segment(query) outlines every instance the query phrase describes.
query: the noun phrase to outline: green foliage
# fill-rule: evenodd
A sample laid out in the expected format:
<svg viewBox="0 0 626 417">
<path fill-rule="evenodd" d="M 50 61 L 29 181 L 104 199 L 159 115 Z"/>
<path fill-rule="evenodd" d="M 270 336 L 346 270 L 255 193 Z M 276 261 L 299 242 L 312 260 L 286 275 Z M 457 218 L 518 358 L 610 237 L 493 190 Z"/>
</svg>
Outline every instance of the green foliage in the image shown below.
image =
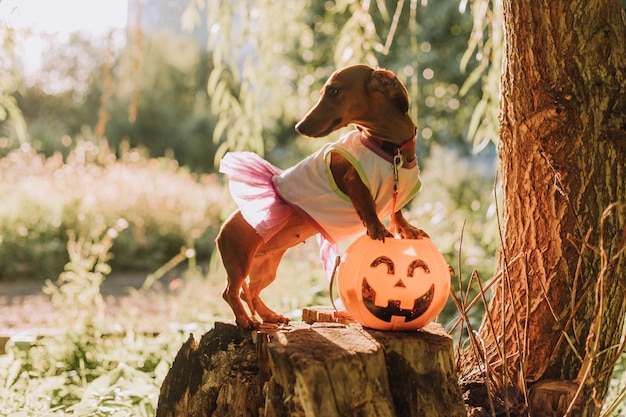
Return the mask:
<svg viewBox="0 0 626 417">
<path fill-rule="evenodd" d="M 25 143 L 27 139 L 26 124 L 23 117 L 15 96 L 20 86 L 20 77 L 17 70 L 16 61 L 14 53 L 16 48 L 16 38 L 14 30 L 6 25 L 3 18 L 0 22 L 0 64 L 0 72 L 3 74 L 0 77 L 0 127 L 3 127 L 8 131 L 13 133 L 20 143 Z M 2 130 L 0 130 L 0 138 L 2 134 Z"/>
<path fill-rule="evenodd" d="M 114 148 L 127 139 L 135 146 L 144 146 L 152 156 L 174 156 L 180 163 L 197 171 L 212 172 L 216 160 L 227 150 L 246 149 L 268 153 L 269 160 L 284 161 L 287 166 L 319 147 L 319 141 L 297 140 L 293 127 L 312 105 L 322 84 L 331 72 L 344 65 L 361 62 L 394 70 L 409 89 L 412 115 L 419 128 L 419 153 L 424 156 L 434 142 L 469 150 L 466 135 L 472 113 L 480 99 L 480 84 L 476 84 L 461 98 L 459 91 L 466 77 L 457 63 L 467 48 L 467 39 L 472 29 L 471 15 L 459 13 L 457 1 L 428 2 L 383 0 L 372 2 L 346 0 L 333 2 L 297 1 L 274 2 L 256 1 L 190 1 L 184 20 L 191 24 L 203 14 L 208 16 L 208 52 L 200 50 L 193 40 L 161 33 L 154 35 L 131 31 L 126 46 L 117 52 L 110 43 L 73 36 L 66 42 L 50 39 L 50 50 L 44 55 L 44 70 L 35 83 L 27 85 L 16 96 L 26 118 L 31 146 L 48 154 L 66 150 L 62 143 L 64 135 L 77 136 L 87 126 L 95 127 L 102 98 L 108 95 L 105 134 Z M 478 58 L 488 56 L 467 53 L 467 72 L 483 64 Z M 107 70 L 112 74 L 112 85 L 105 87 Z"/>
<path fill-rule="evenodd" d="M 25 140 L 19 143 L 28 142 L 32 147 L 48 155 L 65 150 L 62 142 L 65 135 L 74 136 L 81 133 L 85 126 L 94 126 L 98 118 L 98 108 L 102 91 L 102 65 L 106 49 L 104 42 L 88 39 L 75 33 L 70 36 L 68 40 L 61 41 L 58 36 L 40 34 L 40 41 L 50 46 L 42 56 L 42 67 L 37 76 L 24 79 L 25 75 L 19 73 L 16 75 L 22 87 L 13 94 L 25 119 Z M 5 132 L 9 140 L 14 139 L 14 135 L 9 132 Z M 13 146 L 5 148 L 13 150 Z"/>
<path fill-rule="evenodd" d="M 452 258 L 449 262 L 456 264 L 455 255 L 461 248 L 463 252 L 463 266 L 469 269 L 478 269 L 481 275 L 486 277 L 494 271 L 499 243 L 496 219 L 496 201 L 494 193 L 498 188 L 496 183 L 497 169 L 492 157 L 488 155 L 473 157 L 463 156 L 437 146 L 432 149 L 431 157 L 423 165 L 421 176 L 423 187 L 412 203 L 410 212 L 415 218 L 417 224 L 422 224 L 433 236 L 443 251 Z M 458 247 L 463 229 L 465 234 L 463 240 L 464 248 Z"/>
<path fill-rule="evenodd" d="M 16 343 L 10 346 L 7 354 L 0 356 L 0 415 L 7 416 L 64 415 L 87 416 L 154 416 L 160 385 L 173 359 L 173 354 L 184 340 L 184 335 L 179 332 L 167 332 L 158 336 L 110 334 L 97 338 L 90 334 L 86 334 L 79 338 L 68 338 L 64 335 L 42 338 L 32 342 Z"/>
<path fill-rule="evenodd" d="M 151 156 L 166 156 L 175 158 L 179 163 L 199 172 L 209 172 L 213 170 L 213 162 L 216 146 L 212 144 L 211 137 L 216 119 L 211 110 L 212 103 L 206 91 L 208 74 L 212 66 L 209 54 L 199 49 L 193 39 L 169 36 L 166 32 L 150 36 L 143 34 L 140 51 L 134 51 L 132 42 L 122 50 L 115 66 L 115 85 L 107 107 L 109 117 L 105 133 L 113 147 L 128 139 L 133 146 L 140 146 L 148 150 Z"/>
<path fill-rule="evenodd" d="M 5 136 L 5 149 L 13 149 L 26 140 L 33 148 L 50 156 L 58 151 L 67 152 L 67 147 L 63 145 L 64 137 L 82 135 L 86 127 L 95 127 L 99 119 L 99 112 L 104 94 L 109 94 L 106 104 L 106 135 L 113 148 L 128 140 L 135 147 L 140 146 L 148 150 L 151 156 L 175 157 L 181 163 L 196 171 L 208 172 L 213 170 L 213 159 L 216 147 L 210 140 L 215 120 L 211 113 L 211 104 L 206 91 L 206 84 L 211 66 L 209 54 L 199 49 L 194 40 L 183 37 L 173 37 L 164 33 L 151 36 L 142 34 L 141 49 L 136 51 L 133 41 L 120 51 L 114 50 L 111 44 L 102 40 L 89 39 L 75 33 L 66 41 L 60 41 L 51 35 L 46 38 L 50 48 L 42 58 L 42 69 L 38 77 L 19 89 L 7 90 L 11 94 L 2 96 L 0 100 L 14 101 L 24 115 L 24 141 L 17 141 L 14 125 L 0 117 L 0 126 Z M 105 74 L 111 70 L 113 86 L 107 86 Z M 14 83 L 22 83 L 21 75 L 16 72 Z"/>
<path fill-rule="evenodd" d="M 458 61 L 466 48 L 467 36 L 473 26 L 469 17 L 458 13 L 455 2 L 404 2 L 390 1 L 364 2 L 349 0 L 332 2 L 292 1 L 278 3 L 261 1 L 241 2 L 220 1 L 209 2 L 209 40 L 214 66 L 208 81 L 208 91 L 213 104 L 212 109 L 219 119 L 213 132 L 213 141 L 220 146 L 216 154 L 216 161 L 228 150 L 245 149 L 268 153 L 268 158 L 292 161 L 293 153 L 305 154 L 320 146 L 316 141 L 296 141 L 293 126 L 312 105 L 322 84 L 332 71 L 348 64 L 361 63 L 385 67 L 396 72 L 408 87 L 413 104 L 411 112 L 419 127 L 421 152 L 427 151 L 434 142 L 466 147 L 464 132 L 471 116 L 471 109 L 479 100 L 479 86 L 470 90 L 464 99 L 467 105 L 462 107 L 458 93 L 464 77 L 459 66 L 450 64 Z M 198 13 L 204 2 L 189 2 L 188 14 Z M 473 69 L 477 64 L 471 59 L 467 68 Z"/>
<path fill-rule="evenodd" d="M 64 319 L 72 333 L 78 335 L 89 332 L 103 324 L 99 322 L 103 314 L 104 302 L 100 293 L 100 286 L 106 275 L 110 274 L 111 269 L 108 263 L 111 257 L 109 252 L 113 244 L 113 239 L 128 225 L 124 222 L 118 222 L 115 226 L 107 229 L 106 224 L 99 224 L 93 229 L 83 230 L 77 237 L 74 229 L 68 232 L 69 238 L 67 245 L 69 260 L 59 277 L 57 285 L 47 280 L 44 292 L 51 296 L 52 305 L 67 315 Z"/>
<path fill-rule="evenodd" d="M 475 151 L 481 150 L 491 142 L 497 143 L 499 126 L 499 110 L 498 106 L 500 90 L 500 78 L 503 55 L 503 39 L 502 6 L 500 2 L 489 0 L 472 0 L 470 6 L 474 23 L 467 49 L 461 60 L 461 68 L 465 71 L 472 56 L 478 61 L 478 65 L 469 75 L 465 81 L 459 93 L 462 96 L 466 95 L 472 87 L 478 84 L 482 85 L 482 97 L 474 109 L 467 132 L 468 139 L 473 142 Z M 465 8 L 468 1 L 464 0 L 461 4 L 461 8 Z"/>
<path fill-rule="evenodd" d="M 156 406 L 158 387 L 173 359 L 161 352 L 171 351 L 182 341 L 181 334 L 164 334 L 159 337 L 136 336 L 133 332 L 104 334 L 103 306 L 100 285 L 111 269 L 107 262 L 111 256 L 109 251 L 122 228 L 118 225 L 108 228 L 103 225 L 94 230 L 82 230 L 79 235 L 72 235 L 67 245 L 70 259 L 57 284 L 47 282 L 45 291 L 51 295 L 53 304 L 56 308 L 59 329 L 65 329 L 60 334 L 29 342 L 13 343 L 6 355 L 0 357 L 0 414 L 10 416 L 33 415 L 116 416 L 153 416 Z"/>
<path fill-rule="evenodd" d="M 263 154 L 268 139 L 264 133 L 273 130 L 280 119 L 294 120 L 293 113 L 286 109 L 300 108 L 299 96 L 293 87 L 299 74 L 290 57 L 294 50 L 294 44 L 307 37 L 311 38 L 311 29 L 301 17 L 308 7 L 300 2 L 279 2 L 216 1 L 208 3 L 209 28 L 209 47 L 212 51 L 213 67 L 206 87 L 212 101 L 212 111 L 219 119 L 213 131 L 213 142 L 220 145 L 216 154 L 216 163 L 228 149 L 247 149 Z M 196 7 L 196 3 L 191 3 L 190 8 Z"/>
<path fill-rule="evenodd" d="M 622 353 L 620 358 L 615 365 L 611 381 L 602 412 L 602 417 L 621 416 L 626 415 L 626 354 Z"/>
<path fill-rule="evenodd" d="M 195 249 L 199 257 L 208 258 L 213 248 L 213 237 L 220 223 L 221 208 L 218 203 L 222 195 L 218 182 L 213 175 L 195 176 L 179 166 L 174 159 L 150 159 L 143 150 L 122 145 L 119 158 L 105 141 L 79 139 L 73 144 L 68 136 L 67 158 L 63 158 L 59 152 L 48 158 L 25 144 L 0 160 L 0 192 L 11 197 L 0 206 L 0 278 L 56 275 L 68 260 L 65 249 L 69 231 L 98 230 L 104 225 L 113 225 L 120 231 L 112 252 L 114 256 L 111 262 L 114 268 L 143 270 L 155 268 L 180 251 L 181 246 Z"/>
</svg>

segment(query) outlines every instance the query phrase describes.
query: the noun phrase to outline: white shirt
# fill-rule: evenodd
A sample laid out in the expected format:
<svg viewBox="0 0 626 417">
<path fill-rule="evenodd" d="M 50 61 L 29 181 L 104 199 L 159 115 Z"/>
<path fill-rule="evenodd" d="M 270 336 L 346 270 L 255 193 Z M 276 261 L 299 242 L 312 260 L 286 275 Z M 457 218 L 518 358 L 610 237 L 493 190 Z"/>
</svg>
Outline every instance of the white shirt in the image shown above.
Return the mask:
<svg viewBox="0 0 626 417">
<path fill-rule="evenodd" d="M 363 137 L 360 131 L 352 131 L 336 142 L 327 144 L 318 151 L 294 166 L 273 177 L 272 181 L 279 196 L 314 224 L 326 239 L 333 243 L 357 237 L 367 232 L 349 197 L 338 188 L 330 169 L 331 153 L 336 152 L 345 157 L 355 168 L 360 178 L 370 191 L 375 202 L 377 215 L 382 219 L 392 214 L 394 187 L 393 158 L 374 144 Z M 421 187 L 416 159 L 406 163 L 398 170 L 398 193 L 395 211 L 399 210 L 415 196 Z"/>
</svg>

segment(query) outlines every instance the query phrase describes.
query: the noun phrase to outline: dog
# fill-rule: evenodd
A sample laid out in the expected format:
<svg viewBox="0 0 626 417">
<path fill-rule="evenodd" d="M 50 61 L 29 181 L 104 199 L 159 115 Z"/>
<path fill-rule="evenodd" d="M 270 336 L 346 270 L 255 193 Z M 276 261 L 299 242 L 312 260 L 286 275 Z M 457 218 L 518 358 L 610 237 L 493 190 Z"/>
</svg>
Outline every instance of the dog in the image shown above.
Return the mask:
<svg viewBox="0 0 626 417">
<path fill-rule="evenodd" d="M 319 151 L 284 172 L 250 152 L 230 152 L 222 159 L 220 171 L 229 175 L 231 192 L 239 207 L 224 223 L 216 239 L 217 248 L 227 275 L 227 283 L 222 296 L 232 309 L 238 326 L 248 329 L 258 328 L 260 319 L 267 323 L 288 323 L 289 319 L 271 309 L 260 299 L 260 292 L 275 280 L 278 264 L 288 249 L 319 233 L 323 241 L 331 244 L 366 233 L 373 239 L 380 240 L 395 237 L 380 220 L 390 215 L 399 237 L 412 239 L 429 237 L 424 231 L 409 224 L 400 210 L 417 192 L 420 186 L 415 150 L 415 126 L 408 115 L 409 105 L 407 90 L 392 72 L 363 65 L 353 65 L 334 72 L 322 88 L 319 99 L 315 105 L 296 126 L 296 131 L 303 136 L 314 138 L 322 137 L 351 124 L 357 128 L 336 142 L 327 144 Z M 242 299 L 248 306 L 250 314 L 246 312 Z"/>
</svg>

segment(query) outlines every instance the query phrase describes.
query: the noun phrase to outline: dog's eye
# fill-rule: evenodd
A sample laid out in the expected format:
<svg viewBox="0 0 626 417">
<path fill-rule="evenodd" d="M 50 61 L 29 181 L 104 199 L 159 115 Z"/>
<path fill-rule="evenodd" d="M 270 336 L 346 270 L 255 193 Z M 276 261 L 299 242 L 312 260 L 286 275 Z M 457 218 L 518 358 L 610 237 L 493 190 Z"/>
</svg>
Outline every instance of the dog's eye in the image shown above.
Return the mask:
<svg viewBox="0 0 626 417">
<path fill-rule="evenodd" d="M 335 96 L 339 94 L 339 90 L 337 88 L 330 86 L 326 88 L 326 94 L 331 96 Z"/>
</svg>

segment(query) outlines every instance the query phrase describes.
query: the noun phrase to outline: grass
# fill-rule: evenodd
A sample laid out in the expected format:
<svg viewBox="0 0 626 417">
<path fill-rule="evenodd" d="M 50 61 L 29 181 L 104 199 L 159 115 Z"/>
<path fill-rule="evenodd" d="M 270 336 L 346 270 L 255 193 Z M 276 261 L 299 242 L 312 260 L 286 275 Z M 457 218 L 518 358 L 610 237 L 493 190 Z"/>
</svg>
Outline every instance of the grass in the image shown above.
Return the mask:
<svg viewBox="0 0 626 417">
<path fill-rule="evenodd" d="M 152 416 L 156 407 L 160 383 L 169 369 L 172 360 L 170 356 L 184 340 L 182 332 L 168 332 L 155 337 L 143 335 L 126 334 L 108 335 L 98 340 L 85 335 L 78 339 L 61 337 L 55 338 L 43 338 L 33 343 L 14 346 L 0 358 L 0 379 L 2 386 L 0 397 L 0 414 L 7 416 L 82 415 L 97 416 L 103 415 L 128 416 Z"/>
<path fill-rule="evenodd" d="M 154 415 L 158 393 L 158 384 L 169 367 L 168 356 L 162 353 L 174 350 L 174 343 L 182 341 L 182 335 L 164 333 L 158 336 L 136 334 L 131 328 L 109 334 L 105 333 L 104 303 L 100 291 L 100 285 L 111 269 L 107 263 L 114 233 L 102 228 L 80 237 L 72 234 L 68 242 L 69 262 L 56 285 L 49 280 L 44 290 L 50 294 L 57 313 L 57 335 L 10 345 L 6 355 L 0 357 L 0 379 L 3 389 L 0 395 L 0 414 L 10 416 L 69 415 L 88 416 L 98 415 L 143 416 Z"/>
</svg>

